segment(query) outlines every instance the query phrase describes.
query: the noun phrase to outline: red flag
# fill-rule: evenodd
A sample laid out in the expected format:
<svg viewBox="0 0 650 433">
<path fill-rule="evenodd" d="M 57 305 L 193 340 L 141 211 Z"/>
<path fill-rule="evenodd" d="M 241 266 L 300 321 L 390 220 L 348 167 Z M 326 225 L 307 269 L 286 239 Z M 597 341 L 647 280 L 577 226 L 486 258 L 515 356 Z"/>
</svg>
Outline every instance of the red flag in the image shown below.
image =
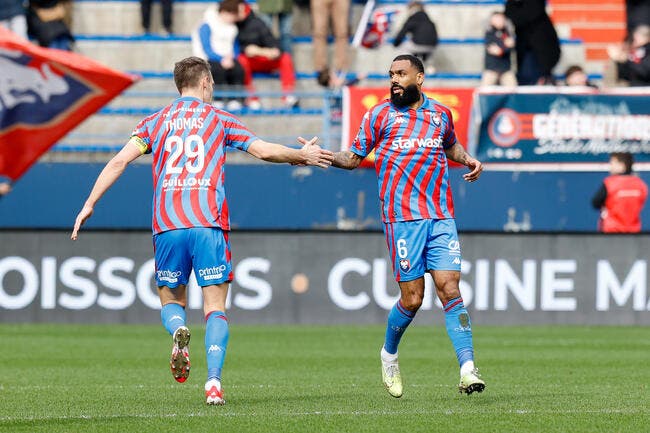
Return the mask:
<svg viewBox="0 0 650 433">
<path fill-rule="evenodd" d="M 68 132 L 132 84 L 137 78 L 109 68 L 83 56 L 71 52 L 37 47 L 0 26 L 0 175 L 16 180 L 46 151 Z"/>
</svg>

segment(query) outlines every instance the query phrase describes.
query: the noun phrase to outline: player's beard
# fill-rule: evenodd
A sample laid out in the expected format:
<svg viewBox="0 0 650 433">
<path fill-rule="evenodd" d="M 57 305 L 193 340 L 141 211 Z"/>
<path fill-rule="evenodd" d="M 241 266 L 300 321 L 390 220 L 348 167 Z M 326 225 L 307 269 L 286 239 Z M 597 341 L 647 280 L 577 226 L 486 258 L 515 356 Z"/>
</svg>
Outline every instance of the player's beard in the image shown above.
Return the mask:
<svg viewBox="0 0 650 433">
<path fill-rule="evenodd" d="M 393 92 L 393 87 L 391 87 L 391 101 L 395 106 L 400 108 L 412 105 L 420 100 L 420 90 L 416 84 L 412 84 L 405 87 L 395 85 L 401 89 L 402 89 L 402 94 L 397 94 Z"/>
</svg>

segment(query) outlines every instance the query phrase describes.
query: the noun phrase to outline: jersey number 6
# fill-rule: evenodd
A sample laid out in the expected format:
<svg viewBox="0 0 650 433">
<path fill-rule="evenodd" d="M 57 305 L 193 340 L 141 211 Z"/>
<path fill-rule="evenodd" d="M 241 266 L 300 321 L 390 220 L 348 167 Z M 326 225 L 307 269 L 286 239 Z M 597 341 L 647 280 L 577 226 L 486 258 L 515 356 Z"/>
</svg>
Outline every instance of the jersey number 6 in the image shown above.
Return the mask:
<svg viewBox="0 0 650 433">
<path fill-rule="evenodd" d="M 402 238 L 403 239 L 398 239 L 396 243 L 397 249 L 397 253 L 399 258 L 406 258 L 408 254 L 408 252 L 406 244 L 406 240 Z"/>
</svg>

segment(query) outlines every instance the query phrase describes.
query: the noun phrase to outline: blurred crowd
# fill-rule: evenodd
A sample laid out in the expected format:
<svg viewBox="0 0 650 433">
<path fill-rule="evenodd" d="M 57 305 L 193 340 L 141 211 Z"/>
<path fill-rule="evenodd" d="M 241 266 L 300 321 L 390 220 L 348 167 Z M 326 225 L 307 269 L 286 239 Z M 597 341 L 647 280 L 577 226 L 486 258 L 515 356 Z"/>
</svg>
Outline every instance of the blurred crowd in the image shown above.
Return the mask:
<svg viewBox="0 0 650 433">
<path fill-rule="evenodd" d="M 336 88 L 358 81 L 359 77 L 351 69 L 353 51 L 348 43 L 353 32 L 351 0 L 258 0 L 253 7 L 244 0 L 225 0 L 209 4 L 192 34 L 192 52 L 210 62 L 217 88 L 254 90 L 253 72 L 273 72 L 279 75 L 285 105 L 292 108 L 300 104 L 294 93 L 296 80 L 292 44 L 295 27 L 301 26 L 311 32 L 313 40 L 313 69 L 318 83 L 327 88 Z M 584 65 L 574 65 L 564 71 L 564 81 L 558 84 L 555 79 L 561 50 L 557 32 L 548 14 L 546 0 L 506 0 L 503 9 L 494 11 L 486 20 L 483 69 L 481 85 L 568 85 L 593 86 L 584 70 Z M 0 24 L 25 37 L 30 37 L 42 46 L 69 50 L 73 49 L 74 37 L 71 31 L 71 0 L 0 0 Z M 400 29 L 388 29 L 393 19 L 389 13 L 372 18 L 367 27 L 372 33 L 372 44 L 363 46 L 382 49 L 388 33 L 395 36 L 391 41 L 394 46 L 421 58 L 429 75 L 435 73 L 434 60 L 438 37 L 435 21 L 445 18 L 428 15 L 424 2 L 413 0 L 404 7 L 397 6 L 402 17 Z M 626 83 L 632 86 L 650 85 L 650 0 L 626 0 L 628 34 L 624 41 L 609 46 L 607 51 L 616 74 L 617 84 Z M 160 0 L 162 35 L 173 35 L 173 0 Z M 140 0 L 141 24 L 144 35 L 151 32 L 152 0 Z M 259 99 L 225 98 L 216 103 L 235 109 L 245 104 L 254 109 L 260 107 Z M 294 22 L 295 8 L 302 8 L 310 18 L 310 24 Z M 328 47 L 328 37 L 333 40 L 331 56 Z"/>
</svg>

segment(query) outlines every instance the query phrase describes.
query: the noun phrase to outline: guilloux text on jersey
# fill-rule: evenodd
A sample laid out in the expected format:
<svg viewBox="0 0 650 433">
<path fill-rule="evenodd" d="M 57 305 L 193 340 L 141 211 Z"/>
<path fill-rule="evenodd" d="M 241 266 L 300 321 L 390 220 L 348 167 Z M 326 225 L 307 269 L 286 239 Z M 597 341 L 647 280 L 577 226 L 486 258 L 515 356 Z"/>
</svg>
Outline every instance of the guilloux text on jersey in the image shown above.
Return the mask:
<svg viewBox="0 0 650 433">
<path fill-rule="evenodd" d="M 211 186 L 211 179 L 207 178 L 185 178 L 181 179 L 175 178 L 171 178 L 163 180 L 163 188 L 176 187 L 193 187 L 197 186 L 202 187 L 207 187 Z"/>
</svg>

